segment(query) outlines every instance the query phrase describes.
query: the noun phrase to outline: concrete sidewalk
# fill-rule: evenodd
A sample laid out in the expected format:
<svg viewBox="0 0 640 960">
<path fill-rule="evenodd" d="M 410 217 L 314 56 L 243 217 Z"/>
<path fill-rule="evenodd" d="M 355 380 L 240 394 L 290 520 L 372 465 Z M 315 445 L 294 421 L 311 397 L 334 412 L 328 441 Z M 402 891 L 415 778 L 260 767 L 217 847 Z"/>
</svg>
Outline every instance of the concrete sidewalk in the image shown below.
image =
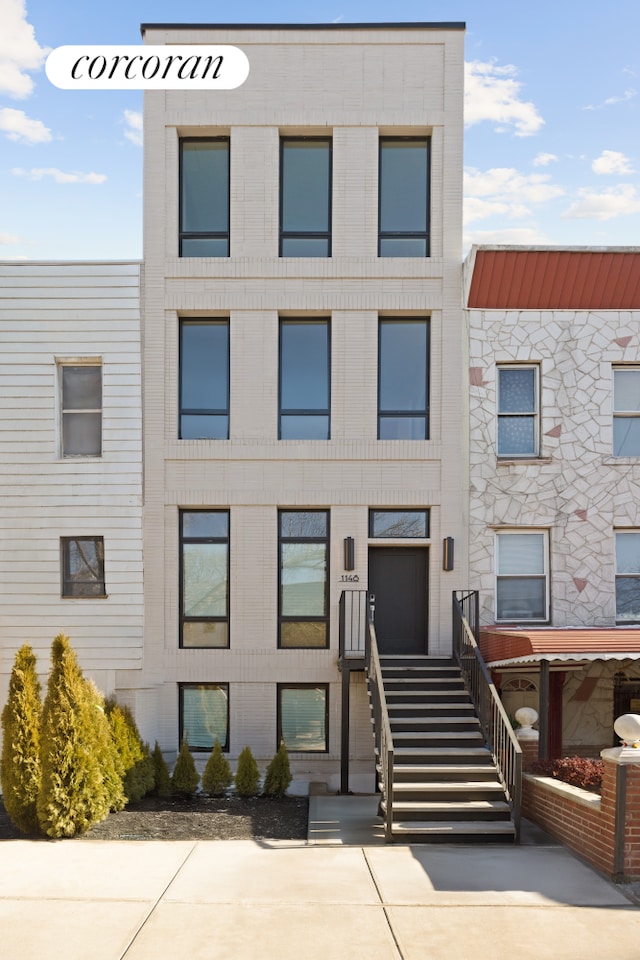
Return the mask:
<svg viewBox="0 0 640 960">
<path fill-rule="evenodd" d="M 560 846 L 387 846 L 374 840 L 349 846 L 348 841 L 369 833 L 362 823 L 376 798 L 315 798 L 309 843 L 236 841 L 218 842 L 113 842 L 82 840 L 67 842 L 4 841 L 0 846 L 0 955 L 3 960 L 180 960 L 291 960 L 496 960 L 636 960 L 640 955 L 640 911 L 615 887 Z M 328 843 L 312 837 L 314 823 L 334 823 Z"/>
</svg>

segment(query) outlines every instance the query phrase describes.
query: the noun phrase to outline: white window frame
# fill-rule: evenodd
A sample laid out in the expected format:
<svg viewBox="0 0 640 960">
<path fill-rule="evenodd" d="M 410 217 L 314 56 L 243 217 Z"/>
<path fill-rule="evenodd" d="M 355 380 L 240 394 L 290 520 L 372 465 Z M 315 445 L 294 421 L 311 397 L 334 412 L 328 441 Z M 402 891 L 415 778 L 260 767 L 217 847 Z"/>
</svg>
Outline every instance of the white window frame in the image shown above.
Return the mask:
<svg viewBox="0 0 640 960">
<path fill-rule="evenodd" d="M 549 552 L 549 531 L 545 529 L 533 528 L 513 528 L 496 531 L 494 539 L 494 564 L 495 576 L 494 581 L 495 619 L 496 623 L 549 623 L 550 597 Z M 507 617 L 498 615 L 498 581 L 522 579 L 543 578 L 545 583 L 544 617 L 525 617 L 517 615 Z M 543 574 L 520 574 L 516 572 L 506 574 L 500 572 L 500 561 L 499 538 L 515 535 L 543 536 Z"/>
<path fill-rule="evenodd" d="M 82 357 L 80 358 L 56 358 L 58 389 L 58 454 L 60 459 L 98 459 L 102 457 L 104 452 L 104 376 L 102 357 Z M 68 367 L 99 367 L 101 372 L 101 406 L 93 408 L 66 410 L 63 404 L 63 370 Z M 72 412 L 76 414 L 100 414 L 100 453 L 65 453 L 64 432 L 64 412 Z"/>
<path fill-rule="evenodd" d="M 633 457 L 640 456 L 640 450 L 636 453 L 620 453 L 616 452 L 615 443 L 615 420 L 640 418 L 640 410 L 633 411 L 617 409 L 615 405 L 616 401 L 615 382 L 617 373 L 634 372 L 640 374 L 640 366 L 634 365 L 621 365 L 612 367 L 612 400 L 613 420 L 612 429 L 613 433 L 612 440 L 612 452 L 614 457 Z"/>
<path fill-rule="evenodd" d="M 627 618 L 619 616 L 617 590 L 619 578 L 629 580 L 633 579 L 638 581 L 638 587 L 640 590 L 640 573 L 618 573 L 618 535 L 631 534 L 640 538 L 640 529 L 634 528 L 620 528 L 614 530 L 615 580 L 616 623 L 623 624 L 636 624 L 640 622 L 640 616 Z"/>
<path fill-rule="evenodd" d="M 540 366 L 536 363 L 518 363 L 498 362 L 496 366 L 496 451 L 498 459 L 508 460 L 525 459 L 537 459 L 540 455 Z M 500 413 L 500 375 L 503 370 L 516 371 L 525 371 L 532 370 L 534 374 L 534 408 L 531 412 Z M 524 453 L 513 453 L 501 452 L 499 446 L 499 428 L 500 420 L 507 417 L 525 417 L 529 419 L 533 418 L 533 432 L 534 442 L 532 451 Z"/>
</svg>

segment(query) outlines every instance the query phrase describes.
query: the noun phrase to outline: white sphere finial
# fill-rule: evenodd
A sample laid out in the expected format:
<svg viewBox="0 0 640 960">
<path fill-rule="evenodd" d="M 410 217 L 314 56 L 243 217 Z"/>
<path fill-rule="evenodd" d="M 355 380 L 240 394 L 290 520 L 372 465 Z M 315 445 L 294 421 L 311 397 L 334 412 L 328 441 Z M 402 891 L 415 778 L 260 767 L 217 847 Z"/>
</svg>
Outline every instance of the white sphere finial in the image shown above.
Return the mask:
<svg viewBox="0 0 640 960">
<path fill-rule="evenodd" d="M 622 742 L 624 747 L 630 747 L 640 749 L 640 715 L 634 714 L 625 714 L 616 719 L 614 723 L 614 730 Z"/>
<path fill-rule="evenodd" d="M 520 725 L 516 732 L 516 736 L 518 740 L 539 740 L 539 732 L 532 729 L 533 725 L 538 720 L 538 712 L 534 709 L 530 707 L 522 707 L 515 711 L 515 718 Z"/>
</svg>

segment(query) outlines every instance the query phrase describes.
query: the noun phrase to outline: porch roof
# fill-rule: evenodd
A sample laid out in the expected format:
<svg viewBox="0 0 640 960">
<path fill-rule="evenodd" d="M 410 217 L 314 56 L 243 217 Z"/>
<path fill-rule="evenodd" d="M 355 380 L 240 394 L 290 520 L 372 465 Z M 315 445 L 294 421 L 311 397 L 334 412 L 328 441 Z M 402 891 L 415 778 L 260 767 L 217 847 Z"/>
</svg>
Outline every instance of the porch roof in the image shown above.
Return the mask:
<svg viewBox="0 0 640 960">
<path fill-rule="evenodd" d="M 480 649 L 487 665 L 493 668 L 523 665 L 527 663 L 536 664 L 543 660 L 569 662 L 585 662 L 595 660 L 619 660 L 640 659 L 640 627 L 588 628 L 511 628 L 487 627 L 480 630 Z"/>
</svg>

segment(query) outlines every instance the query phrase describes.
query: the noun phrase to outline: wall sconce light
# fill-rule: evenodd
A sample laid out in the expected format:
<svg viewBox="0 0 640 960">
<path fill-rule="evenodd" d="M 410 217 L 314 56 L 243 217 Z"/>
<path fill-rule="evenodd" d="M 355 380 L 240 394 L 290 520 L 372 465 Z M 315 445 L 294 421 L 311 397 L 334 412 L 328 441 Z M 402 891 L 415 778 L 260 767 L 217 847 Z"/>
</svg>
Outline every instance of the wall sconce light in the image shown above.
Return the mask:
<svg viewBox="0 0 640 960">
<path fill-rule="evenodd" d="M 447 537 L 443 539 L 443 558 L 442 565 L 443 571 L 449 572 L 454 570 L 454 539 L 451 537 Z"/>
<path fill-rule="evenodd" d="M 346 537 L 344 540 L 344 569 L 347 571 L 353 571 L 355 567 L 355 543 L 353 537 Z"/>
</svg>

